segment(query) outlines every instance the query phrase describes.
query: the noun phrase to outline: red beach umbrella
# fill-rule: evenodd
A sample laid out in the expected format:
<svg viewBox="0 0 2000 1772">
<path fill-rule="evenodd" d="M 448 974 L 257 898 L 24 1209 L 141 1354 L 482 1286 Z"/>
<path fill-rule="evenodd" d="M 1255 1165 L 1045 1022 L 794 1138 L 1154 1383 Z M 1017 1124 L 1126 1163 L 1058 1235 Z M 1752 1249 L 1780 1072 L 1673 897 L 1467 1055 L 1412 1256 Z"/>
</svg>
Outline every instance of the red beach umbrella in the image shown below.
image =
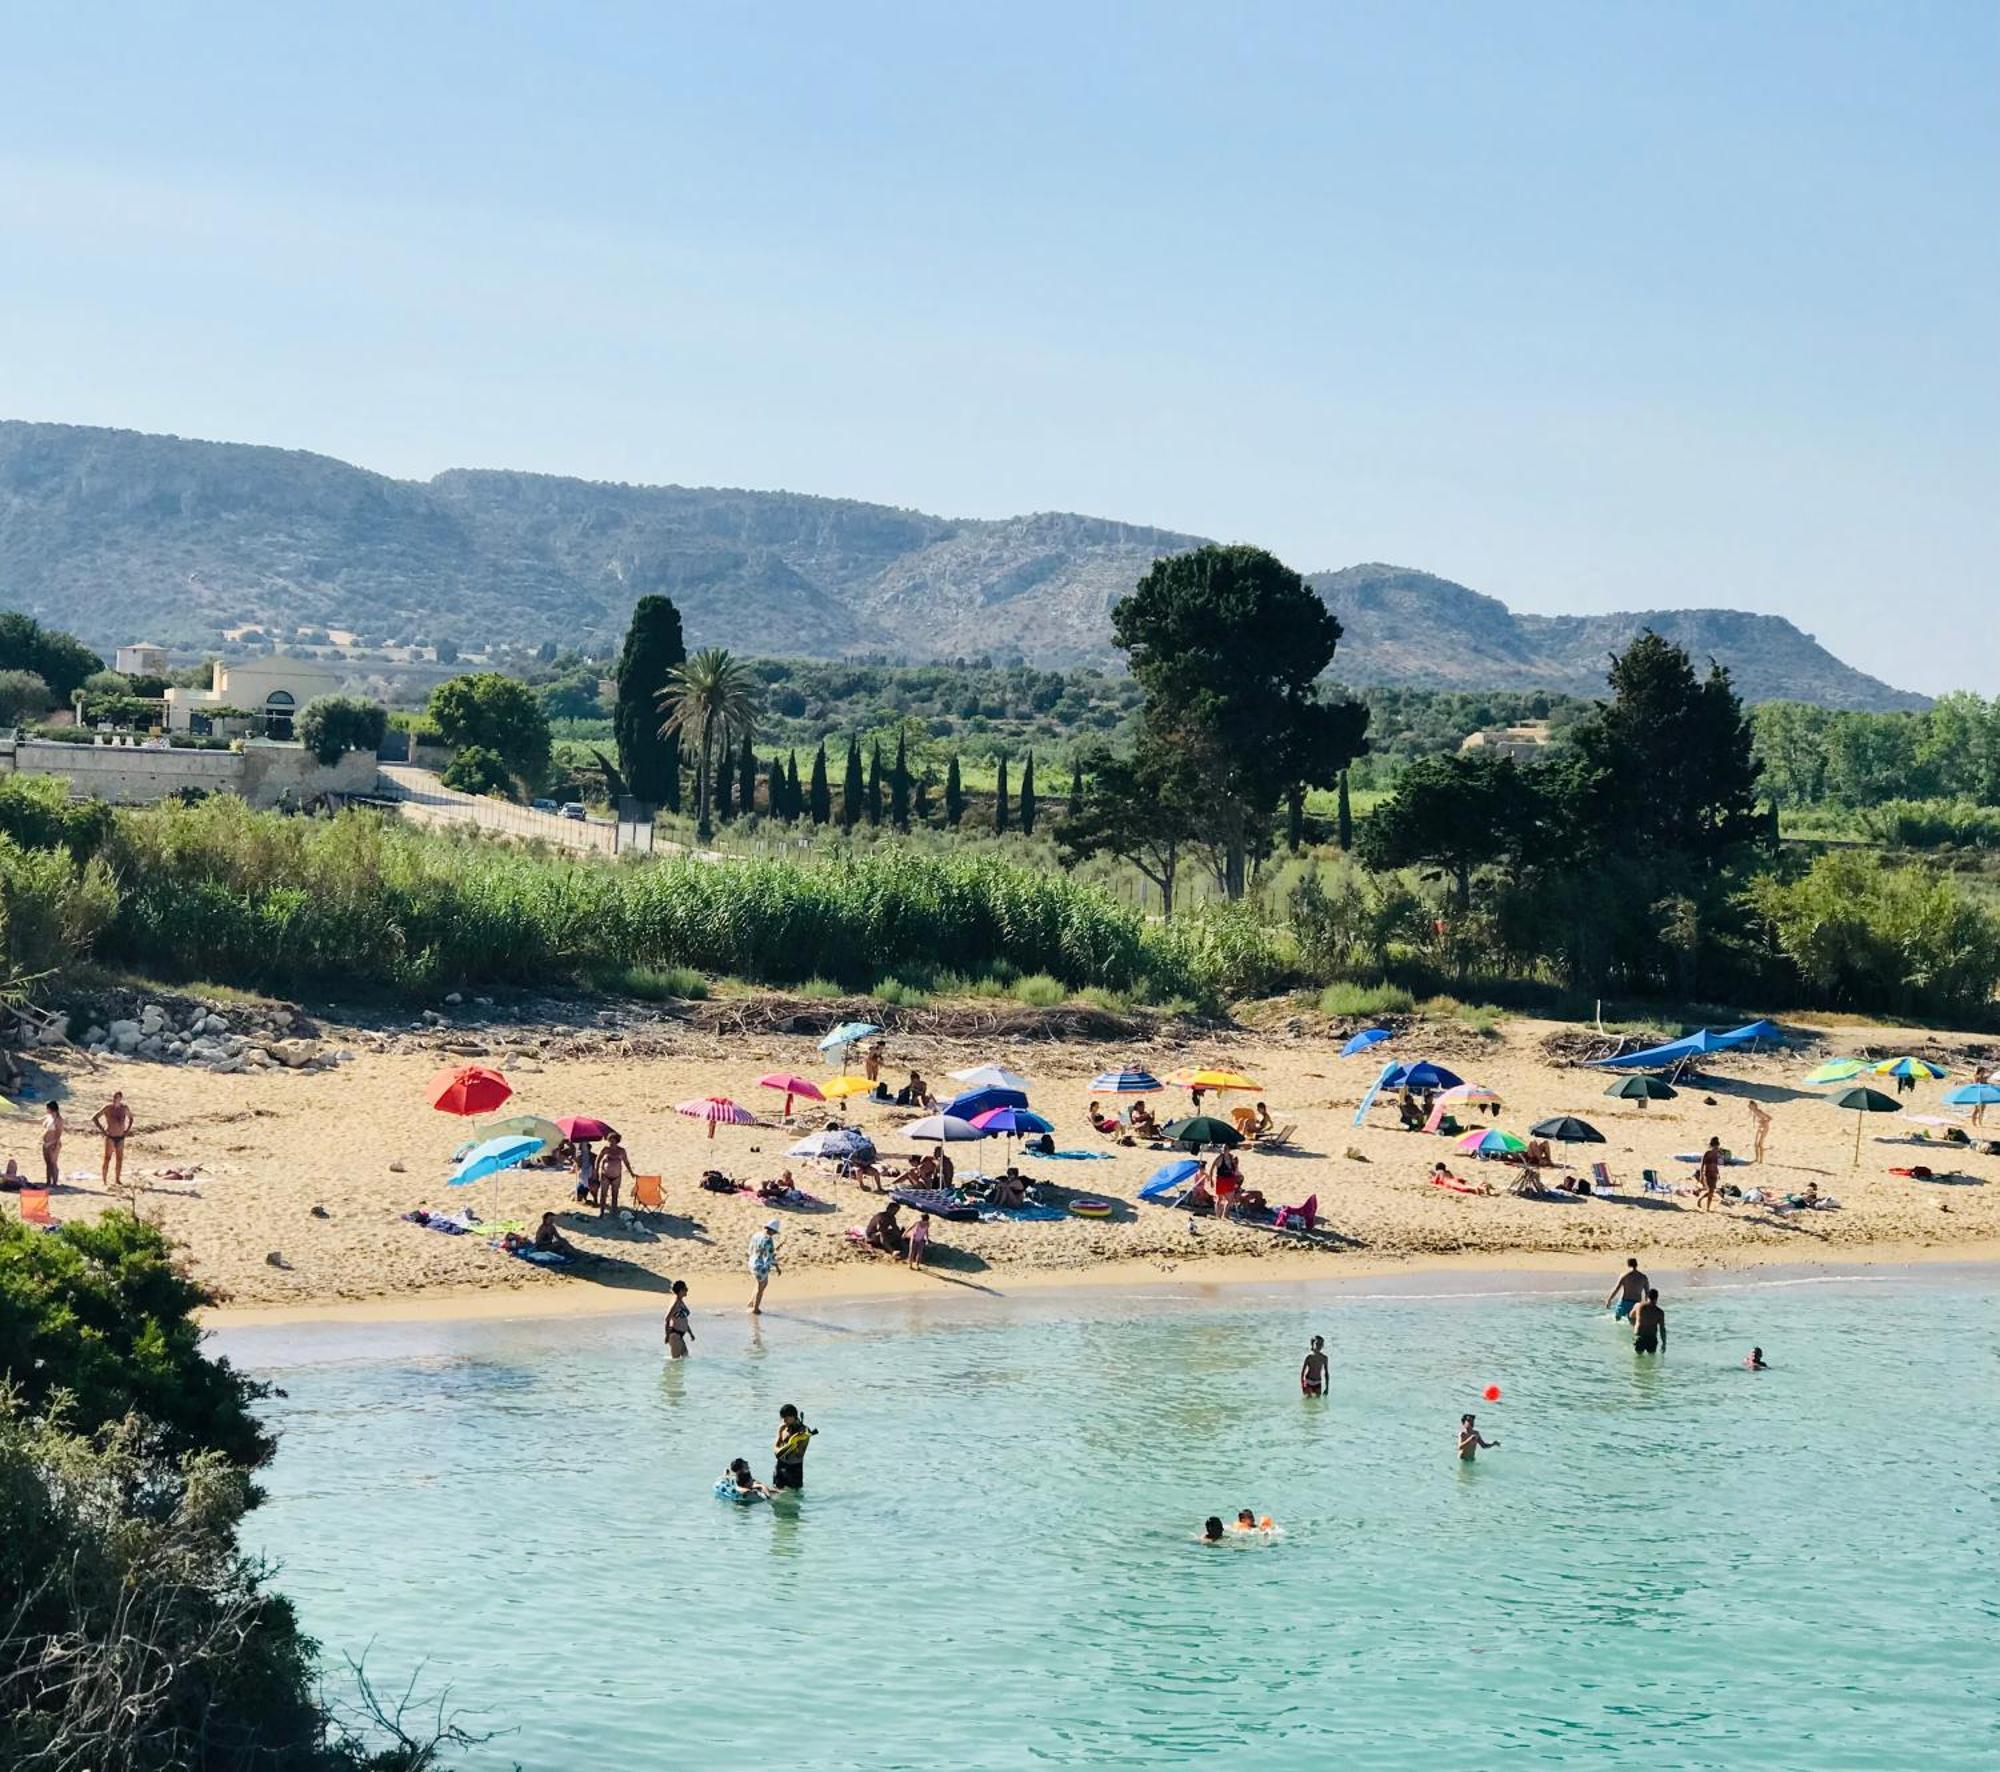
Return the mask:
<svg viewBox="0 0 2000 1772">
<path fill-rule="evenodd" d="M 495 1111 L 511 1097 L 513 1091 L 502 1073 L 487 1066 L 469 1065 L 441 1070 L 430 1081 L 426 1091 L 431 1104 L 437 1110 L 462 1116 L 475 1116 Z"/>
<path fill-rule="evenodd" d="M 794 1097 L 808 1100 L 823 1101 L 825 1096 L 821 1088 L 811 1080 L 790 1073 L 771 1073 L 757 1079 L 759 1086 L 783 1091 L 785 1096 L 783 1115 L 790 1116 Z"/>
<path fill-rule="evenodd" d="M 604 1140 L 614 1129 L 607 1123 L 591 1116 L 568 1116 L 556 1120 L 555 1124 L 565 1140 L 574 1143 L 592 1143 Z"/>
</svg>

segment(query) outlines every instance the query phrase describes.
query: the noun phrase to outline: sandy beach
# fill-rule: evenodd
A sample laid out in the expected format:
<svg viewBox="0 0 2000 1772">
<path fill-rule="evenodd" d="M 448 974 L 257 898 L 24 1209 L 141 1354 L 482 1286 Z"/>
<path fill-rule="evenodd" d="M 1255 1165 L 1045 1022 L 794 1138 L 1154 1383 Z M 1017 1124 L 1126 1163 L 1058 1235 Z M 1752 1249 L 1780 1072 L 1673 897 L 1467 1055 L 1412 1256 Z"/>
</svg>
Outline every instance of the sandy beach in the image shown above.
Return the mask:
<svg viewBox="0 0 2000 1772">
<path fill-rule="evenodd" d="M 1026 1074 L 1064 1149 L 1107 1152 L 1105 1160 L 1024 1162 L 1037 1184 L 1115 1203 L 1111 1219 L 935 1225 L 932 1268 L 918 1273 L 852 1246 L 842 1234 L 876 1208 L 876 1197 L 783 1150 L 825 1118 L 814 1103 L 795 1126 L 708 1127 L 673 1113 L 675 1101 L 719 1092 L 765 1114 L 779 1105 L 754 1079 L 772 1070 L 831 1075 L 809 1036 L 715 1034 L 654 1024 L 643 1046 L 499 1058 L 517 1093 L 504 1112 L 594 1113 L 622 1129 L 640 1172 L 662 1176 L 667 1211 L 627 1224 L 572 1206 L 567 1176 L 530 1169 L 457 1191 L 443 1185 L 453 1150 L 478 1128 L 429 1108 L 424 1086 L 452 1051 L 375 1049 L 367 1032 L 323 1027 L 356 1056 L 334 1070 L 223 1075 L 138 1061 L 62 1061 L 41 1079 L 62 1096 L 71 1125 L 56 1216 L 85 1217 L 106 1207 L 89 1116 L 118 1087 L 138 1117 L 126 1158 L 139 1209 L 185 1245 L 195 1272 L 241 1315 L 492 1313 L 514 1315 L 645 1308 L 678 1276 L 712 1309 L 747 1301 L 746 1242 L 771 1212 L 750 1196 L 706 1193 L 696 1183 L 709 1166 L 753 1184 L 786 1168 L 830 1209 L 784 1212 L 772 1301 L 927 1289 L 1348 1275 L 1438 1266 L 1571 1266 L 1594 1274 L 1627 1250 L 1667 1267 L 1988 1258 L 2000 1249 L 2000 1158 L 1904 1142 L 1952 1084 L 1924 1082 L 1899 1114 L 1867 1117 L 1855 1167 L 1855 1118 L 1799 1084 L 1813 1057 L 1721 1055 L 1673 1101 L 1649 1107 L 1605 1098 L 1608 1073 L 1555 1062 L 1543 1041 L 1576 1029 L 1516 1019 L 1485 1040 L 1455 1029 L 1410 1034 L 1374 1058 L 1338 1059 L 1338 1041 L 1293 1028 L 1129 1049 L 1086 1043 L 891 1038 L 885 1077 L 916 1067 L 936 1086 L 954 1068 L 996 1061 Z M 1125 1063 L 1164 1073 L 1202 1064 L 1240 1069 L 1263 1085 L 1256 1097 L 1208 1098 L 1209 1110 L 1259 1098 L 1297 1132 L 1290 1152 L 1245 1151 L 1246 1180 L 1276 1204 L 1319 1197 L 1320 1231 L 1311 1242 L 1134 1202 L 1141 1185 L 1172 1153 L 1116 1145 L 1092 1133 L 1083 1116 L 1092 1075 Z M 1604 1161 L 1619 1192 L 1608 1199 L 1534 1200 L 1508 1196 L 1509 1167 L 1451 1155 L 1447 1140 L 1402 1132 L 1386 1099 L 1357 1127 L 1354 1110 L 1387 1053 L 1433 1057 L 1500 1093 L 1506 1130 L 1566 1112 L 1597 1126 L 1607 1143 L 1558 1148 L 1556 1177 Z M 1781 1212 L 1753 1205 L 1701 1213 L 1688 1195 L 1643 1195 L 1641 1170 L 1686 1184 L 1692 1167 L 1674 1160 L 1715 1135 L 1742 1155 L 1752 1148 L 1751 1099 L 1773 1114 L 1765 1164 L 1729 1169 L 1727 1180 L 1793 1194 L 1813 1181 L 1840 1209 Z M 554 1208 L 567 1237 L 600 1260 L 546 1272 L 468 1236 L 447 1236 L 403 1220 L 409 1209 L 470 1206 L 483 1218 L 530 1222 Z M 1823 1049 L 1856 1054 L 1917 1049 L 1967 1075 L 1977 1039 L 1852 1026 L 1830 1033 Z M 858 1100 L 850 1117 L 889 1154 L 917 1149 L 899 1132 L 915 1115 Z M 1440 1156 L 1495 1195 L 1447 1193 L 1425 1179 Z M 30 1170 L 37 1121 L 25 1113 L 11 1123 L 6 1150 Z M 1004 1145 L 953 1146 L 962 1171 L 1002 1166 Z M 1186 1108 L 1179 1090 L 1152 1099 L 1163 1114 Z M 1939 1173 L 1931 1182 L 1889 1174 L 1921 1163 Z"/>
</svg>

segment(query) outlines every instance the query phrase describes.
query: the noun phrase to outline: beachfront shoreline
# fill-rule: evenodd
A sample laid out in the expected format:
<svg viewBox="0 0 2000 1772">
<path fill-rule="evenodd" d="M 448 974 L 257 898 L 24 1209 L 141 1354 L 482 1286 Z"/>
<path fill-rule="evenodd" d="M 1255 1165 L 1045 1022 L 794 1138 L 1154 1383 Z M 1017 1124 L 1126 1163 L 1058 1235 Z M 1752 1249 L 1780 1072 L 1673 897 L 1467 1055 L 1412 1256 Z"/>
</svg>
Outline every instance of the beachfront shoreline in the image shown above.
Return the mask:
<svg viewBox="0 0 2000 1772">
<path fill-rule="evenodd" d="M 1107 1262 L 1089 1270 L 1023 1269 L 994 1274 L 979 1282 L 884 1262 L 879 1267 L 819 1268 L 782 1276 L 769 1295 L 767 1316 L 781 1319 L 792 1305 L 837 1306 L 913 1302 L 937 1304 L 1039 1300 L 1069 1295 L 1099 1299 L 1123 1293 L 1181 1291 L 1219 1295 L 1262 1286 L 1340 1291 L 1374 1283 L 1403 1281 L 1470 1295 L 1506 1289 L 1509 1281 L 1548 1289 L 1547 1281 L 1568 1278 L 1608 1285 L 1623 1259 L 1599 1252 L 1537 1251 L 1351 1259 L 1299 1251 L 1259 1257 L 1234 1254 L 1172 1263 L 1146 1259 Z M 665 1303 L 656 1293 L 595 1289 L 432 1290 L 393 1297 L 270 1305 L 217 1306 L 200 1313 L 206 1329 L 537 1321 L 659 1315 Z M 1750 1249 L 1726 1249 L 1688 1260 L 1681 1251 L 1653 1261 L 1639 1245 L 1632 1249 L 1657 1277 L 1685 1287 L 1708 1275 L 1776 1281 L 1987 1268 L 2000 1264 L 2000 1240 L 1956 1244 L 1858 1245 L 1812 1261 L 1781 1259 Z M 704 1314 L 748 1314 L 725 1276 L 702 1275 L 723 1301 L 704 1306 Z"/>
</svg>

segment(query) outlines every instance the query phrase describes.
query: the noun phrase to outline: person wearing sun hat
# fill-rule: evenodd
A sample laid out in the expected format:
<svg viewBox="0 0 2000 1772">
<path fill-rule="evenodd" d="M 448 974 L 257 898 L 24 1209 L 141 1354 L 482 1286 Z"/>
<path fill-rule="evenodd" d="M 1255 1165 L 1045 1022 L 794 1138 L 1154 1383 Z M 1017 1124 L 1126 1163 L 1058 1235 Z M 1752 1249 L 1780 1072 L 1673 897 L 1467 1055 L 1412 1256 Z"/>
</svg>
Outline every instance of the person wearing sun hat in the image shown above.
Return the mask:
<svg viewBox="0 0 2000 1772">
<path fill-rule="evenodd" d="M 751 1240 L 748 1251 L 747 1265 L 756 1283 L 755 1295 L 748 1308 L 752 1314 L 761 1314 L 761 1302 L 771 1275 L 780 1271 L 776 1249 L 776 1238 L 781 1229 L 781 1221 L 774 1217 L 765 1221 L 763 1228 Z"/>
</svg>

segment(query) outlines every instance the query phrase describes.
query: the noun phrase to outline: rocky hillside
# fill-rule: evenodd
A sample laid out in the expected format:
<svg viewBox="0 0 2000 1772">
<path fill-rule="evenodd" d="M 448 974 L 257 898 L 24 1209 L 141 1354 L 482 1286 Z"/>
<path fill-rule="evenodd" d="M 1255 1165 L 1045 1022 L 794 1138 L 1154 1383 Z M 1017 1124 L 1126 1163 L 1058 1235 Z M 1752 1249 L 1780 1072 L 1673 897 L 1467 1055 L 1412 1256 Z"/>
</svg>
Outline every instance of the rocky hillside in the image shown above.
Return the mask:
<svg viewBox="0 0 2000 1772">
<path fill-rule="evenodd" d="M 133 638 L 203 648 L 236 626 L 353 630 L 364 643 L 616 640 L 638 595 L 664 591 L 682 608 L 690 641 L 783 656 L 1022 657 L 1044 665 L 1109 661 L 1108 610 L 1155 558 L 1199 543 L 1195 536 L 1059 512 L 976 521 L 788 493 L 617 485 L 507 472 L 452 470 L 426 483 L 399 481 L 308 453 L 69 426 L 0 422 L 0 607 L 20 608 L 106 648 Z M 1646 624 L 1733 666 L 1748 694 L 1880 709 L 1920 702 L 1842 664 L 1784 620 L 1713 609 L 1586 617 L 1515 616 L 1494 599 L 1419 572 L 1365 565 L 1315 578 L 1348 627 L 1337 670 L 1348 681 L 1595 691 L 1606 652 Z"/>
</svg>

